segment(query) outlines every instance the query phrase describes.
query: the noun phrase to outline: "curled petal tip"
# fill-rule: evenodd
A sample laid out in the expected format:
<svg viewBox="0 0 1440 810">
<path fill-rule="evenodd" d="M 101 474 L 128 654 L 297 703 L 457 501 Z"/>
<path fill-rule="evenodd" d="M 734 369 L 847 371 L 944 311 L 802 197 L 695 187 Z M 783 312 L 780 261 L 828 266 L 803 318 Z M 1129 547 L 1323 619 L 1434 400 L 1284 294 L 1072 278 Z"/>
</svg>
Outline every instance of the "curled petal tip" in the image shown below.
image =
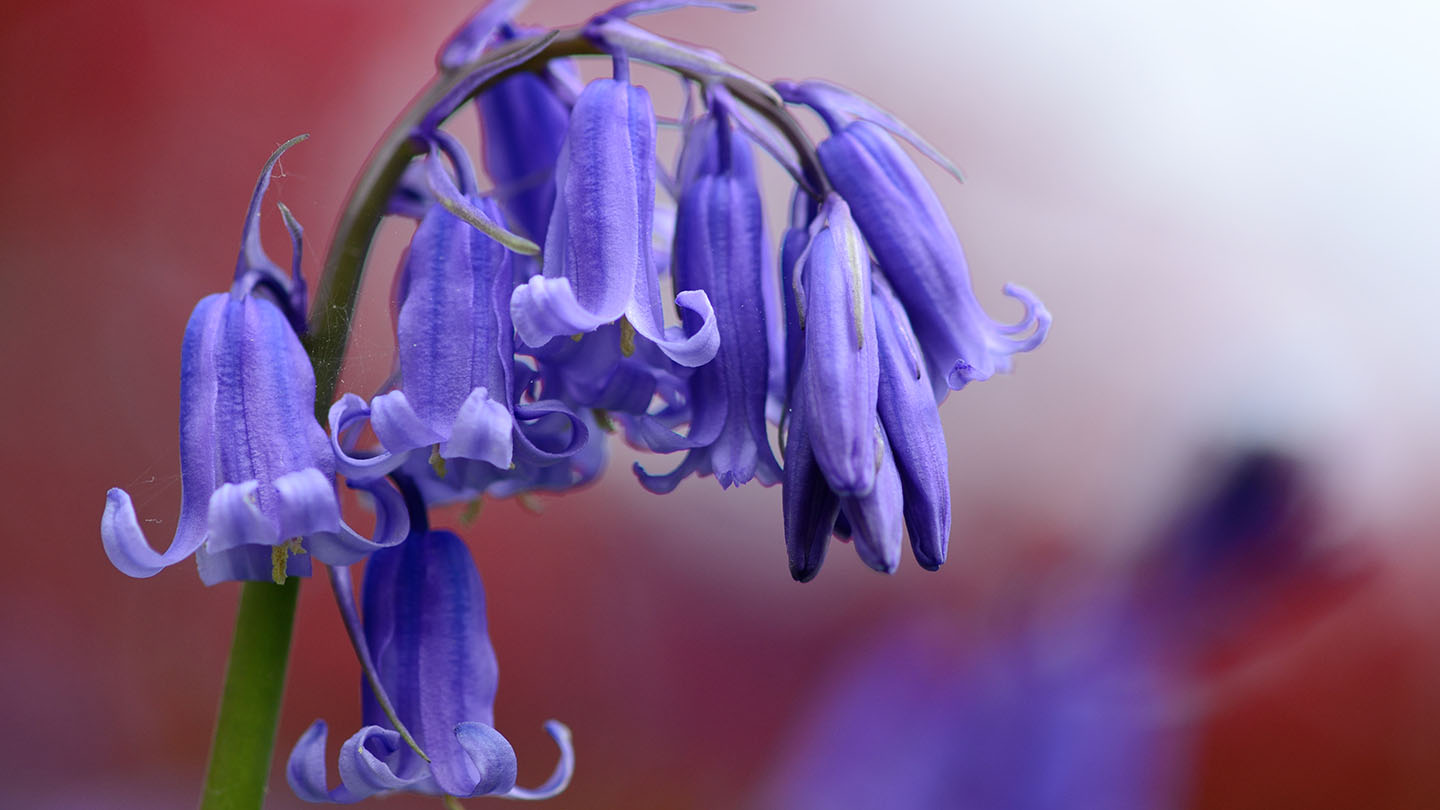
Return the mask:
<svg viewBox="0 0 1440 810">
<path fill-rule="evenodd" d="M 456 740 L 478 772 L 478 779 L 473 789 L 464 795 L 477 796 L 508 792 L 513 788 L 518 770 L 516 755 L 510 743 L 491 726 L 482 723 L 466 721 L 458 724 L 454 730 Z"/>
<path fill-rule="evenodd" d="M 553 719 L 545 722 L 545 728 L 560 749 L 560 759 L 550 777 L 541 785 L 534 788 L 515 787 L 505 794 L 506 798 L 526 800 L 540 800 L 550 798 L 559 794 L 567 788 L 573 775 L 575 764 L 575 756 L 570 729 L 564 724 Z"/>
</svg>

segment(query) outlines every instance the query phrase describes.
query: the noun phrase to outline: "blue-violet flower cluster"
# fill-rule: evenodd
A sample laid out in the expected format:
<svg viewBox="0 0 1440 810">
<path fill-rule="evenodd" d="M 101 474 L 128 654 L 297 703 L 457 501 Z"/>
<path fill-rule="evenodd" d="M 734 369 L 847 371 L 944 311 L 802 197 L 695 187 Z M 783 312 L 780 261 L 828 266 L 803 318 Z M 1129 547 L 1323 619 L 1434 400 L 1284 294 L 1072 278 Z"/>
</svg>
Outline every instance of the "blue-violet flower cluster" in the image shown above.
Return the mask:
<svg viewBox="0 0 1440 810">
<path fill-rule="evenodd" d="M 317 722 L 295 747 L 287 773 L 297 796 L 343 803 L 390 791 L 542 798 L 565 789 L 574 762 L 567 728 L 548 725 L 563 754 L 554 776 L 538 789 L 516 788 L 516 753 L 492 725 L 497 673 L 479 574 L 457 535 L 429 527 L 428 508 L 441 504 L 573 489 L 594 480 L 605 465 L 607 432 L 657 454 L 681 454 L 668 471 L 634 467 L 644 489 L 667 494 L 689 476 L 713 476 L 722 486 L 782 483 L 784 535 L 792 576 L 804 582 L 817 574 L 832 535 L 851 540 L 866 566 L 894 572 L 906 530 L 918 564 L 933 571 L 945 561 L 951 524 L 947 452 L 937 406 L 947 393 L 1010 368 L 1011 357 L 1043 342 L 1051 318 L 1033 294 L 1007 286 L 1026 308 L 1019 323 L 997 323 L 977 303 L 958 239 L 934 192 L 896 139 L 953 168 L 905 125 L 861 97 L 820 81 L 764 83 L 712 52 L 652 35 L 629 18 L 687 5 L 747 10 L 728 2 L 632 0 L 565 32 L 537 31 L 512 20 L 524 2 L 495 0 L 462 26 L 442 48 L 435 88 L 403 141 L 416 157 L 382 200 L 386 215 L 416 222 L 391 292 L 397 362 L 381 391 L 341 394 L 322 425 L 314 416 L 316 372 L 302 345 L 308 293 L 300 273 L 301 229 L 281 206 L 295 244 L 290 272 L 281 271 L 259 247 L 260 204 L 283 145 L 263 168 L 247 215 L 233 287 L 199 302 L 186 330 L 181 356 L 182 505 L 175 538 L 163 554 L 148 545 L 127 492 L 111 489 L 101 524 L 106 553 L 122 572 L 143 578 L 194 554 L 205 583 L 309 575 L 312 557 L 326 564 L 365 677 L 363 727 L 340 748 L 340 786 L 327 787 L 324 722 Z M 651 94 L 631 74 L 637 61 L 670 70 L 686 80 L 679 154 L 661 154 Z M 762 151 L 795 180 L 787 230 L 771 244 L 757 164 Z M 481 120 L 483 174 L 445 122 L 472 100 Z M 375 505 L 374 536 L 354 532 L 341 517 L 340 479 Z M 574 54 L 608 56 L 610 74 L 582 84 Z M 813 109 L 830 131 L 816 146 L 788 105 Z M 358 609 L 347 566 L 368 558 Z"/>
</svg>

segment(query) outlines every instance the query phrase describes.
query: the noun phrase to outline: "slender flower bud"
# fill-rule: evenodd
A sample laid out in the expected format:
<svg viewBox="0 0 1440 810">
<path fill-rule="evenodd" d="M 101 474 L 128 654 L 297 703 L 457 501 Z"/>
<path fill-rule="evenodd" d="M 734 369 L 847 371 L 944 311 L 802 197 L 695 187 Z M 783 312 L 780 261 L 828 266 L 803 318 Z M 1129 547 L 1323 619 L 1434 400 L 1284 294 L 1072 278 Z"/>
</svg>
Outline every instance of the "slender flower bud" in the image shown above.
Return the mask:
<svg viewBox="0 0 1440 810">
<path fill-rule="evenodd" d="M 310 573 L 307 551 L 328 564 L 351 564 L 379 546 L 398 544 L 408 530 L 398 493 L 382 482 L 365 488 L 376 496 L 379 518 L 375 542 L 359 536 L 342 521 L 334 480 L 334 461 L 326 434 L 314 418 L 315 375 L 285 310 L 304 309 L 304 295 L 262 252 L 258 234 L 259 208 L 273 165 L 293 141 L 279 148 L 262 170 L 244 226 L 243 245 L 232 291 L 205 297 L 192 313 L 182 346 L 180 423 L 182 504 L 174 539 L 165 553 L 154 552 L 141 529 L 128 492 L 110 489 L 101 523 L 102 541 L 112 564 L 130 576 L 147 577 L 195 553 L 203 582 L 210 584 L 228 580 L 269 580 Z M 293 274 L 298 277 L 298 227 L 288 218 L 297 247 Z M 261 292 L 275 294 L 279 302 L 263 296 Z"/>
<path fill-rule="evenodd" d="M 816 223 L 819 229 L 810 242 L 799 283 L 804 295 L 798 296 L 799 314 L 804 333 L 804 360 L 801 374 L 807 377 L 803 390 L 812 426 L 811 436 L 817 463 L 837 495 L 865 495 L 874 484 L 877 462 L 874 426 L 878 379 L 878 361 L 875 325 L 870 297 L 871 269 L 868 252 L 844 201 L 833 195 L 825 201 Z"/>
<path fill-rule="evenodd" d="M 904 516 L 914 554 L 921 567 L 934 571 L 945 561 L 951 525 L 947 448 L 935 398 L 910 325 L 898 301 L 882 282 L 872 288 L 879 353 L 879 374 L 878 413 L 897 466 L 904 494 Z"/>
</svg>

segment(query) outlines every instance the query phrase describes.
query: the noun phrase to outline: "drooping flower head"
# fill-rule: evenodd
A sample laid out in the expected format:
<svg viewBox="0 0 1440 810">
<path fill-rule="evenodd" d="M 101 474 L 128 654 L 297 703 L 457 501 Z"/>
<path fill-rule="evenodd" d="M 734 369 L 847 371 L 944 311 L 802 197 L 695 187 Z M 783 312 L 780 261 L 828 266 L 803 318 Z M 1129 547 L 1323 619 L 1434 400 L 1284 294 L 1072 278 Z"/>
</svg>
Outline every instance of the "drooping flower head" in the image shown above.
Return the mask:
<svg viewBox="0 0 1440 810">
<path fill-rule="evenodd" d="M 259 243 L 259 209 L 274 163 L 298 138 L 280 147 L 263 168 L 245 220 L 241 250 L 232 289 L 203 299 L 191 315 L 182 346 L 180 424 L 182 503 L 175 536 L 165 553 L 154 552 L 141 529 L 129 494 L 118 488 L 110 489 L 100 528 L 105 549 L 115 567 L 132 576 L 148 577 L 194 553 L 206 584 L 229 580 L 269 580 L 310 573 L 307 551 L 330 565 L 352 563 L 380 545 L 391 545 L 403 539 L 407 525 L 398 494 L 382 482 L 364 487 L 376 497 L 379 514 L 376 542 L 361 537 L 342 521 L 334 479 L 335 465 L 327 436 L 314 417 L 315 374 L 294 330 L 304 311 L 304 290 L 299 276 L 300 228 L 282 207 L 295 245 L 293 272 L 287 277 L 265 255 Z"/>
</svg>

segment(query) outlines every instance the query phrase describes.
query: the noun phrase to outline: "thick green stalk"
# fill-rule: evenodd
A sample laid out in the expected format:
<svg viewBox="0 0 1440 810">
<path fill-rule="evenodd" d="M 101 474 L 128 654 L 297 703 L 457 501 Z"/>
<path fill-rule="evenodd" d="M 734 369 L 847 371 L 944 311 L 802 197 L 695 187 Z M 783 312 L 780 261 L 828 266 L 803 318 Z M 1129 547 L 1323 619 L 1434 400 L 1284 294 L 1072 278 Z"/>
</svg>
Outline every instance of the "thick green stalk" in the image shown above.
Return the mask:
<svg viewBox="0 0 1440 810">
<path fill-rule="evenodd" d="M 262 582 L 244 582 L 201 806 L 202 810 L 257 810 L 263 805 L 285 678 L 299 582 L 293 578 L 284 585 Z M 431 109 L 480 67 L 539 44 L 535 39 L 520 39 L 490 51 L 477 63 L 439 74 L 402 113 L 368 159 L 343 209 L 311 307 L 307 333 L 301 337 L 316 373 L 316 417 L 324 425 L 335 394 L 367 255 L 392 193 L 407 165 L 426 148 L 413 134 Z M 808 175 L 823 181 L 812 144 L 782 106 L 748 86 L 726 80 L 730 92 L 775 124 L 795 147 Z M 532 57 L 469 89 L 467 100 L 513 73 L 543 70 L 550 60 L 571 56 L 604 55 L 604 51 L 577 29 L 567 29 L 545 43 Z M 687 71 L 676 71 L 693 79 L 705 78 Z"/>
<path fill-rule="evenodd" d="M 202 810 L 251 810 L 262 806 L 267 786 L 279 710 L 283 691 L 300 579 L 291 577 L 283 586 L 268 582 L 247 582 L 243 584 L 232 645 L 201 805 Z"/>
</svg>

